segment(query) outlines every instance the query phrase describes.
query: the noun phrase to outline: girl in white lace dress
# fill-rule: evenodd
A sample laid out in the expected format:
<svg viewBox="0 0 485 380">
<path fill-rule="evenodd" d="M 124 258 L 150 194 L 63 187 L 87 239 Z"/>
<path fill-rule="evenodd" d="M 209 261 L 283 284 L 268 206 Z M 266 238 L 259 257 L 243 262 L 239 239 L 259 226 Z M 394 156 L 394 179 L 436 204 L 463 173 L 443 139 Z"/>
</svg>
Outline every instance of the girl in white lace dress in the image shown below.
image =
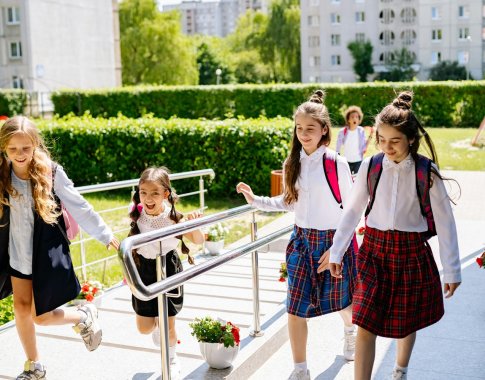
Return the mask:
<svg viewBox="0 0 485 380">
<path fill-rule="evenodd" d="M 130 216 L 132 220 L 130 236 L 155 230 L 172 225 L 181 221 L 184 216 L 175 210 L 175 203 L 178 198 L 170 183 L 168 170 L 163 167 L 160 168 L 147 168 L 141 175 L 138 187 L 133 197 L 133 206 Z M 138 248 L 134 257 L 140 276 L 144 284 L 148 285 L 156 282 L 156 257 L 160 254 L 166 257 L 166 276 L 171 276 L 182 271 L 183 267 L 176 249 L 182 237 L 172 237 L 165 240 Z M 136 320 L 138 331 L 143 334 L 152 334 L 155 345 L 160 345 L 158 323 L 158 312 L 157 299 L 142 301 L 132 295 L 132 304 L 136 314 Z M 181 287 L 181 295 L 177 297 L 168 297 L 169 343 L 169 353 L 172 378 L 176 378 L 180 370 L 179 364 L 175 352 L 177 337 L 175 326 L 175 317 L 181 310 L 183 303 L 183 288 Z M 204 237 L 200 229 L 183 235 L 194 243 L 199 244 L 203 243 Z M 187 215 L 188 220 L 201 216 L 197 211 Z M 188 253 L 188 249 L 182 240 L 182 253 Z M 178 289 L 174 289 L 169 293 L 178 293 Z M 194 264 L 192 259 L 189 255 L 189 263 Z"/>
</svg>

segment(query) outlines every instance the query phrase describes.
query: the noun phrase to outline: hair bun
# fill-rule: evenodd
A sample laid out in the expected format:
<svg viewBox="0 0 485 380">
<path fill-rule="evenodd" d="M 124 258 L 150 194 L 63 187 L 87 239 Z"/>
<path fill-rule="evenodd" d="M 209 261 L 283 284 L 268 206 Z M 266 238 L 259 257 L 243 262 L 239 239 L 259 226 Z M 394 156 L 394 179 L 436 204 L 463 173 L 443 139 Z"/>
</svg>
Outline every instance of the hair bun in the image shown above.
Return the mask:
<svg viewBox="0 0 485 380">
<path fill-rule="evenodd" d="M 404 91 L 406 92 L 402 92 L 393 100 L 392 104 L 397 108 L 408 110 L 412 109 L 411 108 L 413 97 L 413 93 L 409 91 Z"/>
<path fill-rule="evenodd" d="M 325 94 L 324 90 L 316 90 L 311 96 L 309 100 L 311 102 L 322 104 L 324 103 L 325 95 Z"/>
</svg>

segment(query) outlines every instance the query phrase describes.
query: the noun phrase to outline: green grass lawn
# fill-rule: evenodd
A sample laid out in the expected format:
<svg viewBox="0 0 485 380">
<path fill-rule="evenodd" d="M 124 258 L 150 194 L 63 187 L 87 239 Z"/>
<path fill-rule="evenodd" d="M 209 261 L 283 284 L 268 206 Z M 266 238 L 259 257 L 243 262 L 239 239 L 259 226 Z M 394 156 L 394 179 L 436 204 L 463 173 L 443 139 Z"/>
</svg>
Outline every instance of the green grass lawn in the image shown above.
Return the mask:
<svg viewBox="0 0 485 380">
<path fill-rule="evenodd" d="M 436 149 L 440 168 L 446 170 L 485 171 L 485 148 L 472 147 L 470 143 L 472 139 L 477 133 L 477 129 L 467 128 L 428 128 L 427 131 L 430 135 Z M 370 143 L 366 156 L 367 157 L 375 154 L 378 150 L 375 145 L 375 138 Z M 332 128 L 332 142 L 330 145 L 331 148 L 335 149 L 338 132 L 340 128 Z M 422 138 L 421 149 L 426 156 L 426 150 L 423 150 L 423 146 L 427 146 Z"/>
</svg>

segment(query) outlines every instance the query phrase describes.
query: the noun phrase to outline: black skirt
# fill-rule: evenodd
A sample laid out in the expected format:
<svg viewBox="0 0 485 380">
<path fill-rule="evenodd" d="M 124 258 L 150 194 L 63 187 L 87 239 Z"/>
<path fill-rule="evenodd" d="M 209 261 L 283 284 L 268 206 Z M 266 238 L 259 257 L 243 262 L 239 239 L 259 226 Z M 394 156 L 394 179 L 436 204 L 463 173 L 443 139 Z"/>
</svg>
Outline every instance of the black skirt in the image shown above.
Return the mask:
<svg viewBox="0 0 485 380">
<path fill-rule="evenodd" d="M 156 259 L 147 259 L 138 254 L 136 263 L 141 279 L 146 286 L 156 282 Z M 148 317 L 158 317 L 158 304 L 157 297 L 149 301 L 143 301 L 138 299 L 132 294 L 132 306 L 137 315 Z M 166 254 L 166 268 L 167 278 L 177 273 L 182 272 L 183 268 L 181 261 L 178 255 L 177 251 L 173 250 Z M 181 295 L 178 297 L 167 297 L 168 317 L 177 315 L 181 311 L 183 304 L 183 285 L 180 289 Z M 179 289 L 180 288 L 175 288 L 167 293 L 177 294 Z"/>
</svg>

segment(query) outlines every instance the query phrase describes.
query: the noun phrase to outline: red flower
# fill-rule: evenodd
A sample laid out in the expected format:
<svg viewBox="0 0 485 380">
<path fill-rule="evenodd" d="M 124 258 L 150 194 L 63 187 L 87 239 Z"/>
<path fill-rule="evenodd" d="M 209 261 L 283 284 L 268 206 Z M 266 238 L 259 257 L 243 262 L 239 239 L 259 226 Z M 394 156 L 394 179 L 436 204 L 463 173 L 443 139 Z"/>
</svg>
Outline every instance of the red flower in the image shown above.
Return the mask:
<svg viewBox="0 0 485 380">
<path fill-rule="evenodd" d="M 365 227 L 360 227 L 358 230 L 358 234 L 361 235 L 363 235 L 365 232 Z"/>
<path fill-rule="evenodd" d="M 85 299 L 89 302 L 93 301 L 94 297 L 93 295 L 89 294 L 88 293 L 85 297 Z"/>
<path fill-rule="evenodd" d="M 230 322 L 228 322 L 232 327 L 231 332 L 234 338 L 235 344 L 238 345 L 239 345 L 240 341 L 240 337 L 239 333 L 240 329 L 236 326 Z"/>
<path fill-rule="evenodd" d="M 98 288 L 94 287 L 93 286 L 92 293 L 94 295 L 98 292 Z"/>
<path fill-rule="evenodd" d="M 285 282 L 286 280 L 284 279 L 286 278 L 280 277 L 278 281 L 281 282 Z"/>
<path fill-rule="evenodd" d="M 83 284 L 81 290 L 83 292 L 89 292 L 89 286 L 90 288 L 89 284 Z"/>
<path fill-rule="evenodd" d="M 9 117 L 4 115 L 1 115 L 0 117 L 0 121 L 8 120 Z"/>
<path fill-rule="evenodd" d="M 479 267 L 483 267 L 484 266 L 483 263 L 483 259 L 482 257 L 478 257 L 476 260 L 476 261 L 479 266 Z"/>
</svg>

